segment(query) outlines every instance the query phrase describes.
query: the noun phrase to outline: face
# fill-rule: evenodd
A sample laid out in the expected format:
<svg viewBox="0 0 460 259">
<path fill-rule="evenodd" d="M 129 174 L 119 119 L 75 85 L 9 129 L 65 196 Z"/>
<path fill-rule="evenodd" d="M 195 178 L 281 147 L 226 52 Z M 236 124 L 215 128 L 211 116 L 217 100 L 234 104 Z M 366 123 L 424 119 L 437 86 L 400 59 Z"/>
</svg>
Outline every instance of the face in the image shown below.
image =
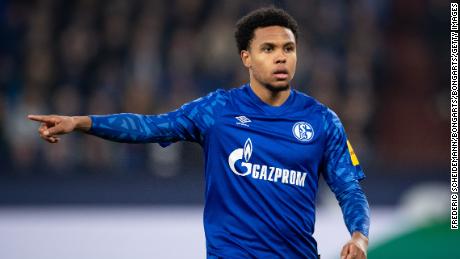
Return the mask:
<svg viewBox="0 0 460 259">
<path fill-rule="evenodd" d="M 281 91 L 289 89 L 289 83 L 292 79 L 295 73 L 296 65 L 296 43 L 294 34 L 290 29 L 279 26 L 268 26 L 270 27 L 257 28 L 254 32 L 254 36 L 250 44 L 249 49 L 241 51 L 241 57 L 244 64 L 249 70 L 251 79 L 251 84 L 258 84 L 272 91 Z"/>
</svg>

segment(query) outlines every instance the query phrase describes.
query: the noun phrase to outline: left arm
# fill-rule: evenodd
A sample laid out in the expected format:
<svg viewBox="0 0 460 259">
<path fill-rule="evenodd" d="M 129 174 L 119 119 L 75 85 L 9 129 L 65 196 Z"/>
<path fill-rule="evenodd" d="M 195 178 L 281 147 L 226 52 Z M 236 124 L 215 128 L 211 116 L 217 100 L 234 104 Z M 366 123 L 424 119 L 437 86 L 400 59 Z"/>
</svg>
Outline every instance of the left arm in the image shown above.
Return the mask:
<svg viewBox="0 0 460 259">
<path fill-rule="evenodd" d="M 328 109 L 325 113 L 325 124 L 324 128 L 326 135 L 326 142 L 323 165 L 324 178 L 337 199 L 341 208 L 344 220 L 351 237 L 350 241 L 345 244 L 341 253 L 341 258 L 346 259 L 363 259 L 367 257 L 367 251 L 369 228 L 370 221 L 369 216 L 369 207 L 367 199 L 358 182 L 366 177 L 365 176 L 360 166 L 357 158 L 347 138 L 344 128 L 336 114 L 332 111 Z"/>
<path fill-rule="evenodd" d="M 360 186 L 357 180 L 344 185 L 343 187 L 335 190 L 336 197 L 340 205 L 346 226 L 351 235 L 351 239 L 343 246 L 341 253 L 341 259 L 362 258 L 366 258 L 367 254 L 369 227 L 369 207 L 367 199 Z"/>
</svg>

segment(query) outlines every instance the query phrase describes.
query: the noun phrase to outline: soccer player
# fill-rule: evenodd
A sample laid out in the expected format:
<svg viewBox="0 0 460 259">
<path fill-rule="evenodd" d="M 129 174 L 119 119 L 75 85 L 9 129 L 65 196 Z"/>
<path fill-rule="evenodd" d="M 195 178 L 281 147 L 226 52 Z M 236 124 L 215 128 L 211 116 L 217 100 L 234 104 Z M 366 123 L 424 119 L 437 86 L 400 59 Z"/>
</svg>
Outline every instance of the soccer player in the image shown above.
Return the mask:
<svg viewBox="0 0 460 259">
<path fill-rule="evenodd" d="M 230 90 L 218 90 L 187 104 L 176 110 L 162 115 L 119 114 L 82 116 L 28 115 L 29 119 L 41 122 L 39 133 L 42 138 L 51 143 L 59 142 L 58 135 L 80 131 L 113 141 L 133 143 L 144 143 L 155 142 L 165 147 L 174 142 L 182 140 L 197 142 L 203 147 L 205 159 L 205 192 L 204 225 L 208 258 L 318 258 L 316 241 L 313 237 L 315 218 L 315 202 L 318 189 L 318 180 L 321 174 L 335 195 L 342 210 L 345 223 L 351 235 L 350 241 L 342 247 L 341 258 L 366 258 L 369 224 L 369 205 L 359 183 L 365 176 L 352 149 L 340 120 L 334 112 L 311 97 L 293 89 L 290 84 L 296 69 L 296 49 L 298 26 L 295 20 L 283 10 L 270 7 L 255 10 L 239 20 L 236 26 L 235 37 L 242 62 L 249 72 L 249 83 Z"/>
</svg>

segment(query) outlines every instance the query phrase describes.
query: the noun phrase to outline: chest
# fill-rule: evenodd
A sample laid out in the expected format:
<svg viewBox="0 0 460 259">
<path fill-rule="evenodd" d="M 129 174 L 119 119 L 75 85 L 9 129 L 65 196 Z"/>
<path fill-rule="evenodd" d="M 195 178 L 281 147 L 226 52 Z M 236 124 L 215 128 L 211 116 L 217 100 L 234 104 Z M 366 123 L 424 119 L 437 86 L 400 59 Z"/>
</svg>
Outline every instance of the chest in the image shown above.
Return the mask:
<svg viewBox="0 0 460 259">
<path fill-rule="evenodd" d="M 236 150 L 241 149 L 243 153 L 243 158 L 254 163 L 266 164 L 276 166 L 282 168 L 289 168 L 294 170 L 311 171 L 316 171 L 321 161 L 324 148 L 324 139 L 323 124 L 319 117 L 300 115 L 295 116 L 287 114 L 283 116 L 273 116 L 249 114 L 243 114 L 231 111 L 221 115 L 210 134 L 210 139 L 216 147 L 226 154 L 230 154 Z"/>
</svg>

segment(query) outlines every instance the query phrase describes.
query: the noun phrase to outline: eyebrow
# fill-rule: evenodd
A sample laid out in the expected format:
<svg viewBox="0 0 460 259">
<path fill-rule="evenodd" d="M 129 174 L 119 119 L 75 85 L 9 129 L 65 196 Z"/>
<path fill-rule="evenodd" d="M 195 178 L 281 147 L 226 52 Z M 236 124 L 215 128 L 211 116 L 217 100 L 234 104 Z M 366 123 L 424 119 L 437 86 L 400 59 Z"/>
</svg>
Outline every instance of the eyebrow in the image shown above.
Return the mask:
<svg viewBox="0 0 460 259">
<path fill-rule="evenodd" d="M 272 47 L 277 46 L 279 45 L 273 42 L 263 42 L 259 45 L 262 46 L 268 46 Z M 284 43 L 283 42 L 282 46 L 293 45 L 295 45 L 295 42 L 291 41 L 289 41 Z"/>
</svg>

